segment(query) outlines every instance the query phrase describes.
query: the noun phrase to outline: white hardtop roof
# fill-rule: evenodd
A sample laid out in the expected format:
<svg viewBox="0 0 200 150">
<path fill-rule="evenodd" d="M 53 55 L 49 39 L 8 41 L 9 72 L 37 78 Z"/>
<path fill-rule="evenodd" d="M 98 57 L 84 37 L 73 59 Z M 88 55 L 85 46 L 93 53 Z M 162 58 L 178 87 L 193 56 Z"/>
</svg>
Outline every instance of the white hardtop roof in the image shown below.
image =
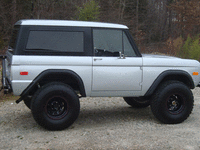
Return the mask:
<svg viewBox="0 0 200 150">
<path fill-rule="evenodd" d="M 124 29 L 128 29 L 128 27 L 124 25 L 119 24 L 107 23 L 96 22 L 86 21 L 79 21 L 63 20 L 46 20 L 34 19 L 31 19 L 27 20 L 20 20 L 14 24 L 17 25 L 28 25 L 45 26 L 66 26 L 83 27 L 92 27 L 109 28 L 113 28 Z"/>
</svg>

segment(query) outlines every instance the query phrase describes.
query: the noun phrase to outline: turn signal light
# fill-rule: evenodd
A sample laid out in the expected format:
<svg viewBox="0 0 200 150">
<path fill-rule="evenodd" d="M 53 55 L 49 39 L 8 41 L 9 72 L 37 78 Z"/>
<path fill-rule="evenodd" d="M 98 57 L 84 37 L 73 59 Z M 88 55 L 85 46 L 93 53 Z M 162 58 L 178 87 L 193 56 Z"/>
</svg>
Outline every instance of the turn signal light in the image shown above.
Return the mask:
<svg viewBox="0 0 200 150">
<path fill-rule="evenodd" d="M 20 72 L 20 75 L 28 75 L 28 72 Z"/>
<path fill-rule="evenodd" d="M 197 72 L 193 72 L 193 75 L 199 75 L 199 73 Z"/>
</svg>

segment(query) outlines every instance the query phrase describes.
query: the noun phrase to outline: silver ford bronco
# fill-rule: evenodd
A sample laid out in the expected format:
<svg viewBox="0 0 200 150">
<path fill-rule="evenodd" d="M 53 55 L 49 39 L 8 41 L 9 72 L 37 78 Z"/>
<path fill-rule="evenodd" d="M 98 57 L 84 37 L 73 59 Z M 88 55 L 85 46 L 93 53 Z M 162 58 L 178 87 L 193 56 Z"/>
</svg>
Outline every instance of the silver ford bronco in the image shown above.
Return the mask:
<svg viewBox="0 0 200 150">
<path fill-rule="evenodd" d="M 12 37 L 6 55 L 1 56 L 2 62 L 2 87 L 5 93 L 12 92 L 20 97 L 16 102 L 24 101 L 25 105 L 30 108 L 34 119 L 41 126 L 49 130 L 62 130 L 72 125 L 79 115 L 80 107 L 79 97 L 123 97 L 126 102 L 133 107 L 141 108 L 150 106 L 155 117 L 163 123 L 174 124 L 183 122 L 190 114 L 193 108 L 194 99 L 191 90 L 198 86 L 200 82 L 200 64 L 197 60 L 182 59 L 174 57 L 154 55 L 141 55 L 129 32 L 128 27 L 124 25 L 116 24 L 92 22 L 51 20 L 20 20 L 14 26 Z"/>
</svg>

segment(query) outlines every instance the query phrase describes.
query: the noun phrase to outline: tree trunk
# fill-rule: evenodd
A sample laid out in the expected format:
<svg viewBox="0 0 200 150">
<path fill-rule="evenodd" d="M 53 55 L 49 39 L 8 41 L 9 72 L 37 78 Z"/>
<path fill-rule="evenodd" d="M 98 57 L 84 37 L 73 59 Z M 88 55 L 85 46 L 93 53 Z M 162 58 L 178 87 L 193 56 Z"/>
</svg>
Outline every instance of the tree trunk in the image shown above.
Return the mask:
<svg viewBox="0 0 200 150">
<path fill-rule="evenodd" d="M 138 14 L 139 10 L 138 12 L 139 8 L 139 0 L 137 0 L 136 11 L 136 33 L 137 37 L 136 35 L 136 40 L 138 40 L 138 30 L 139 26 L 138 28 L 139 24 L 139 19 Z"/>
<path fill-rule="evenodd" d="M 12 20 L 12 24 L 15 24 L 16 20 L 16 13 L 17 15 L 16 6 L 16 0 L 14 0 L 12 1 L 13 5 L 12 3 L 13 7 Z"/>
</svg>

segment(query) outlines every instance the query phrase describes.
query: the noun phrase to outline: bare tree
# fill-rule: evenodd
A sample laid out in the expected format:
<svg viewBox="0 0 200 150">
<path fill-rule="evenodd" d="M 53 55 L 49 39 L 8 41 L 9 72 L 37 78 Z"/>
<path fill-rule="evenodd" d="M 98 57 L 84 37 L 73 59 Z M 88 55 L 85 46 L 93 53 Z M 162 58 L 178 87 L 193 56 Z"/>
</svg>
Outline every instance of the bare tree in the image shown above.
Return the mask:
<svg viewBox="0 0 200 150">
<path fill-rule="evenodd" d="M 199 28 L 200 24 L 200 1 L 198 0 L 189 0 L 191 1 L 185 0 L 178 0 L 173 4 L 171 5 L 171 9 L 173 9 L 175 11 L 176 15 L 175 21 L 178 25 L 179 26 L 180 34 L 181 35 L 184 37 L 187 37 L 188 33 L 189 34 L 195 35 L 200 32 Z"/>
</svg>

